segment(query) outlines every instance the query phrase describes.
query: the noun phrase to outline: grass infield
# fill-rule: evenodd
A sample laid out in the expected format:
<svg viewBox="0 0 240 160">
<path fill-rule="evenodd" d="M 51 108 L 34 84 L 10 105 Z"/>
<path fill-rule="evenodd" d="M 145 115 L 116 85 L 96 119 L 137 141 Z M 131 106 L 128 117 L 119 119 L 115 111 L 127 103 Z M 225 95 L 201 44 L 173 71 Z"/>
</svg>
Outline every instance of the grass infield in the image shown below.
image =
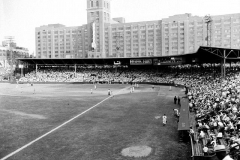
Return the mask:
<svg viewBox="0 0 240 160">
<path fill-rule="evenodd" d="M 32 86 L 25 84 L 18 85 L 14 84 L 0 84 L 0 153 L 0 159 L 11 153 L 62 124 L 77 115 L 85 111 L 108 97 L 107 92 L 109 88 L 113 91 L 114 97 L 112 97 L 65 125 L 8 158 L 12 160 L 114 160 L 133 160 L 137 159 L 142 160 L 188 160 L 190 156 L 190 144 L 178 143 L 177 124 L 177 120 L 173 114 L 173 109 L 180 107 L 173 103 L 173 96 L 183 94 L 179 88 L 172 87 L 171 92 L 167 86 L 156 86 L 153 90 L 151 85 L 141 85 L 135 89 L 135 93 L 130 93 L 130 85 L 98 85 L 96 91 L 93 85 L 62 84 L 56 85 L 37 84 Z M 135 158 L 123 157 L 121 154 L 122 149 L 129 147 L 141 145 L 152 147 L 152 152 L 148 157 L 142 158 Z M 162 126 L 162 118 L 155 119 L 156 116 L 161 116 L 165 113 L 168 117 L 166 126 Z M 93 92 L 91 95 L 91 88 Z"/>
</svg>

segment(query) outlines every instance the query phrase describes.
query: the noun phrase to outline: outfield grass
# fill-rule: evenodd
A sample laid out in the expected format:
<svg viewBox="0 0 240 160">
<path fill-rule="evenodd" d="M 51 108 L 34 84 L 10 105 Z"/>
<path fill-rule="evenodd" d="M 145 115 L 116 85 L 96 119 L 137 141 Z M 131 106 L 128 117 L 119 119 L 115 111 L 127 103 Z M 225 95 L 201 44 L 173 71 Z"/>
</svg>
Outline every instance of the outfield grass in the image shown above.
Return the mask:
<svg viewBox="0 0 240 160">
<path fill-rule="evenodd" d="M 173 108 L 178 108 L 178 106 L 173 104 L 173 96 L 182 94 L 178 88 L 173 88 L 170 92 L 168 87 L 161 86 L 160 88 L 156 86 L 153 91 L 149 85 L 142 85 L 138 88 L 135 88 L 135 92 L 130 95 L 129 85 L 98 85 L 96 92 L 93 85 L 37 85 L 31 86 L 24 84 L 18 86 L 11 84 L 0 84 L 0 124 L 1 128 L 0 135 L 0 158 L 1 158 L 21 147 L 91 107 L 108 97 L 107 90 L 112 89 L 115 96 L 110 98 L 84 114 L 62 127 L 9 158 L 16 160 L 87 160 L 130 160 L 135 159 L 121 156 L 121 150 L 124 148 L 137 145 L 146 145 L 153 148 L 152 153 L 147 157 L 138 159 L 151 160 L 185 160 L 189 159 L 190 153 L 189 145 L 182 143 L 178 143 L 177 126 L 177 121 L 173 114 Z M 168 124 L 162 127 L 162 119 L 155 119 L 155 116 L 161 116 L 165 113 L 168 117 Z M 93 94 L 89 91 L 93 88 Z M 120 89 L 122 90 L 117 94 Z"/>
</svg>

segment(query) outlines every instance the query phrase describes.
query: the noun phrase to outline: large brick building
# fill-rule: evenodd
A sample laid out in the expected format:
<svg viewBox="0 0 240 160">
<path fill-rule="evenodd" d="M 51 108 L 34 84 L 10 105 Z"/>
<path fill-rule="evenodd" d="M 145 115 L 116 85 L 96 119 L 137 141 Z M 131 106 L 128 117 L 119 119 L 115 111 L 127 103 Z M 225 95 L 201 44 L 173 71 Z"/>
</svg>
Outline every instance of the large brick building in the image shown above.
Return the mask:
<svg viewBox="0 0 240 160">
<path fill-rule="evenodd" d="M 190 14 L 175 15 L 161 20 L 140 22 L 126 23 L 124 18 L 111 18 L 111 0 L 87 0 L 87 24 L 75 27 L 66 27 L 60 24 L 54 24 L 45 26 L 37 27 L 35 32 L 36 40 L 36 58 L 111 58 L 122 57 L 126 58 L 133 57 L 157 57 L 192 53 L 196 52 L 199 46 L 207 46 L 240 49 L 240 13 L 236 14 L 232 14 L 215 16 L 211 16 L 211 22 L 207 25 L 205 17 L 193 16 Z"/>
</svg>

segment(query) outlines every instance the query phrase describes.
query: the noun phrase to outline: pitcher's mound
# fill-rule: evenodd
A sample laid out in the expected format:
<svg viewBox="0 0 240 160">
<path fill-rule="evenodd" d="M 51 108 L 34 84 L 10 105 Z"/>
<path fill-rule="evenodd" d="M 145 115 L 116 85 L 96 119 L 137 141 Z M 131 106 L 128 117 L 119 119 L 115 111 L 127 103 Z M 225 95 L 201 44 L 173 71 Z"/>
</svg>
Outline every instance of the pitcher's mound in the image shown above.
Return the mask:
<svg viewBox="0 0 240 160">
<path fill-rule="evenodd" d="M 152 150 L 153 149 L 147 146 L 134 146 L 127 148 L 123 149 L 121 153 L 122 153 L 123 156 L 130 157 L 136 157 L 134 158 L 143 157 L 147 157 L 151 152 Z"/>
</svg>

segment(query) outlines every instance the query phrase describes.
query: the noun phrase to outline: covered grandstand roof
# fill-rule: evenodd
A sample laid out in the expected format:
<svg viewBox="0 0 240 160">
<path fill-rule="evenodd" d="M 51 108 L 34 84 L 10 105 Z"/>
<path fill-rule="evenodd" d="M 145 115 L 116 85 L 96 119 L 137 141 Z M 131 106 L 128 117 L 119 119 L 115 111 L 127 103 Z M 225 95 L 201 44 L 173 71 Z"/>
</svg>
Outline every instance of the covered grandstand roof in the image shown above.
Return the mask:
<svg viewBox="0 0 240 160">
<path fill-rule="evenodd" d="M 224 51 L 225 53 L 225 58 L 228 60 L 240 60 L 240 49 L 223 48 L 215 47 L 209 47 L 201 46 L 198 51 L 197 53 L 202 51 L 209 52 L 207 53 L 212 54 L 221 58 L 224 58 Z"/>
<path fill-rule="evenodd" d="M 196 53 L 192 53 L 179 55 L 173 55 L 157 57 L 146 57 L 126 58 L 100 58 L 88 59 L 90 58 L 85 59 L 71 58 L 70 59 L 66 58 L 62 59 L 56 58 L 57 59 L 51 58 L 44 59 L 40 58 L 19 58 L 20 61 L 30 64 L 49 65 L 49 64 L 54 65 L 59 65 L 80 64 L 85 65 L 92 64 L 100 64 L 113 65 L 115 60 L 116 61 L 121 61 L 122 66 L 123 65 L 128 65 L 130 64 L 130 60 L 135 59 L 152 59 L 152 60 L 156 59 L 160 60 L 166 58 L 176 57 L 180 57 L 184 59 L 184 63 L 188 64 L 195 63 L 218 63 L 222 61 L 224 57 L 224 51 L 225 53 L 225 57 L 227 61 L 236 61 L 240 60 L 240 49 L 220 48 L 214 47 L 210 47 L 200 46 Z"/>
</svg>

